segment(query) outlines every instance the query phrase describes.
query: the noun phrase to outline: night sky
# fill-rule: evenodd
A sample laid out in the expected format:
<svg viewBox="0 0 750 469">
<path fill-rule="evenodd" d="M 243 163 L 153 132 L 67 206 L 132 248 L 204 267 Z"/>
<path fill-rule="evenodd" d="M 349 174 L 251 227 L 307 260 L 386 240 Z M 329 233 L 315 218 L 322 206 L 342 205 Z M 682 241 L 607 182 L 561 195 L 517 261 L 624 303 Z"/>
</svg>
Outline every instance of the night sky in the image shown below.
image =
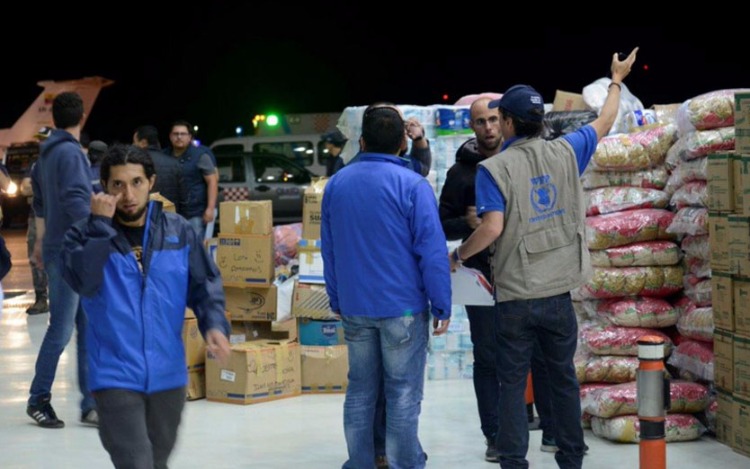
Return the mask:
<svg viewBox="0 0 750 469">
<path fill-rule="evenodd" d="M 333 112 L 381 100 L 413 105 L 450 104 L 463 95 L 488 91 L 501 92 L 517 82 L 536 86 L 547 102 L 552 102 L 556 88 L 580 93 L 583 87 L 608 73 L 612 53 L 641 46 L 635 69 L 625 84 L 647 106 L 684 101 L 701 93 L 725 88 L 750 87 L 750 62 L 743 50 L 740 28 L 724 18 L 714 26 L 674 24 L 643 15 L 642 22 L 659 26 L 587 27 L 581 18 L 569 23 L 550 15 L 548 22 L 527 12 L 504 23 L 495 11 L 440 12 L 451 23 L 431 23 L 424 19 L 424 7 L 393 9 L 379 2 L 377 15 L 361 6 L 326 6 L 322 4 L 294 7 L 287 3 L 268 5 L 217 1 L 192 10 L 183 3 L 169 4 L 164 13 L 131 3 L 119 10 L 114 1 L 111 15 L 88 9 L 34 12 L 33 21 L 15 21 L 3 14 L 0 87 L 0 128 L 10 127 L 41 90 L 35 83 L 42 79 L 63 80 L 98 75 L 115 80 L 115 84 L 101 91 L 85 129 L 93 139 L 129 141 L 136 125 L 157 124 L 164 141 L 171 121 L 184 118 L 200 126 L 199 136 L 205 143 L 231 135 L 238 124 L 249 128 L 253 114 L 267 112 Z"/>
</svg>

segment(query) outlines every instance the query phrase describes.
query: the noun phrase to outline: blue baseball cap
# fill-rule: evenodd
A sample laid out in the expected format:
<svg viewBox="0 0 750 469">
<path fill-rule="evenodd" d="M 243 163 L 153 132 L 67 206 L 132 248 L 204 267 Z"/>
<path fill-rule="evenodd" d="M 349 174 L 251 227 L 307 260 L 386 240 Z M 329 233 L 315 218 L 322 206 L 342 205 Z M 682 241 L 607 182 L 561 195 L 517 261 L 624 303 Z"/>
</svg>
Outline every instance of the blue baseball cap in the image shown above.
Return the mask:
<svg viewBox="0 0 750 469">
<path fill-rule="evenodd" d="M 488 103 L 488 108 L 500 108 L 514 115 L 523 120 L 531 122 L 542 122 L 544 114 L 544 102 L 542 97 L 533 87 L 526 85 L 514 85 L 507 90 L 500 99 L 493 100 Z"/>
</svg>

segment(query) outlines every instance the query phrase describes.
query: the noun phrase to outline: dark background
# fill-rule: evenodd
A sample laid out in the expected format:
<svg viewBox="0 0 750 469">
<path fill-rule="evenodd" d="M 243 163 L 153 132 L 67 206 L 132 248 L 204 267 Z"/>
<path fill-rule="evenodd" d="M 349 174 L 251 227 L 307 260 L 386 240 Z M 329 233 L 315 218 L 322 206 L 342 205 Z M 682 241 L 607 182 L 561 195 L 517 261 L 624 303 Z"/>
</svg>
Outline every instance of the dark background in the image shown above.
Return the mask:
<svg viewBox="0 0 750 469">
<path fill-rule="evenodd" d="M 683 101 L 711 90 L 750 86 L 750 65 L 739 26 L 732 26 L 732 10 L 710 12 L 710 18 L 698 18 L 700 12 L 694 12 L 695 24 L 677 24 L 675 19 L 628 11 L 625 5 L 611 5 L 611 13 L 568 11 L 558 14 L 533 11 L 541 8 L 526 3 L 527 10 L 511 11 L 483 4 L 455 4 L 440 11 L 436 5 L 375 4 L 371 7 L 342 3 L 305 4 L 215 1 L 192 7 L 185 3 L 97 3 L 66 8 L 17 5 L 11 15 L 3 5 L 0 75 L 0 128 L 10 127 L 41 91 L 35 82 L 46 79 L 60 80 L 99 75 L 116 81 L 101 92 L 85 128 L 93 139 L 129 142 L 136 125 L 157 124 L 164 141 L 171 121 L 184 118 L 200 127 L 198 136 L 205 143 L 233 134 L 236 125 L 249 129 L 253 115 L 268 112 L 334 112 L 380 100 L 413 105 L 451 104 L 464 95 L 488 91 L 501 92 L 517 82 L 536 86 L 547 102 L 552 102 L 556 88 L 574 92 L 608 73 L 613 51 L 629 52 L 636 44 L 641 48 L 635 68 L 625 82 L 646 107 Z"/>
</svg>

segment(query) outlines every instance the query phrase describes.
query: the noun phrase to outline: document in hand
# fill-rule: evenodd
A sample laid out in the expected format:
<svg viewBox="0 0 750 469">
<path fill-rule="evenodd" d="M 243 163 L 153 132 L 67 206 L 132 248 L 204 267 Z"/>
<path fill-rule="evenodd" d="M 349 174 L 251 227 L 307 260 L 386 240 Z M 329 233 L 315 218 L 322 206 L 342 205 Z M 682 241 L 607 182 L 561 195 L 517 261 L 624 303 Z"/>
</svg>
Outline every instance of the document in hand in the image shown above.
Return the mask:
<svg viewBox="0 0 750 469">
<path fill-rule="evenodd" d="M 494 305 L 493 289 L 491 285 L 479 270 L 474 269 L 463 266 L 459 266 L 456 271 L 451 273 L 452 303 L 459 305 L 470 305 L 487 306 Z"/>
</svg>

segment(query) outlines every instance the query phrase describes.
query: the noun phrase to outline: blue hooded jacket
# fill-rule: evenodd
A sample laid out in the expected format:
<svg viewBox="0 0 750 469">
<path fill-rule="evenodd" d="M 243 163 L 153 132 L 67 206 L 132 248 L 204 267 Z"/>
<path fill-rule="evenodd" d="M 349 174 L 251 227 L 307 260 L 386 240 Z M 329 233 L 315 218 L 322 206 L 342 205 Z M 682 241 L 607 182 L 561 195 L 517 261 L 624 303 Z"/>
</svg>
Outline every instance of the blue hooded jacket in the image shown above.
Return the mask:
<svg viewBox="0 0 750 469">
<path fill-rule="evenodd" d="M 65 130 L 54 129 L 48 139 L 40 145 L 40 156 L 33 168 L 31 176 L 34 195 L 33 207 L 35 215 L 45 220 L 45 233 L 43 241 L 43 250 L 45 254 L 51 250 L 57 250 L 61 244 L 65 233 L 72 224 L 87 217 L 90 213 L 92 187 L 89 161 L 75 137 Z"/>
<path fill-rule="evenodd" d="M 111 218 L 93 215 L 75 224 L 66 234 L 63 246 L 63 277 L 82 298 L 82 303 L 88 317 L 87 339 L 90 385 L 92 391 L 107 389 L 125 389 L 148 394 L 185 386 L 187 379 L 184 347 L 181 336 L 186 305 L 193 309 L 203 336 L 209 329 L 218 329 L 228 336 L 229 325 L 225 316 L 225 301 L 220 273 L 195 232 L 184 218 L 176 214 L 163 212 L 161 202 L 150 202 L 144 232 L 142 259 L 142 272 L 125 236 Z"/>
</svg>

